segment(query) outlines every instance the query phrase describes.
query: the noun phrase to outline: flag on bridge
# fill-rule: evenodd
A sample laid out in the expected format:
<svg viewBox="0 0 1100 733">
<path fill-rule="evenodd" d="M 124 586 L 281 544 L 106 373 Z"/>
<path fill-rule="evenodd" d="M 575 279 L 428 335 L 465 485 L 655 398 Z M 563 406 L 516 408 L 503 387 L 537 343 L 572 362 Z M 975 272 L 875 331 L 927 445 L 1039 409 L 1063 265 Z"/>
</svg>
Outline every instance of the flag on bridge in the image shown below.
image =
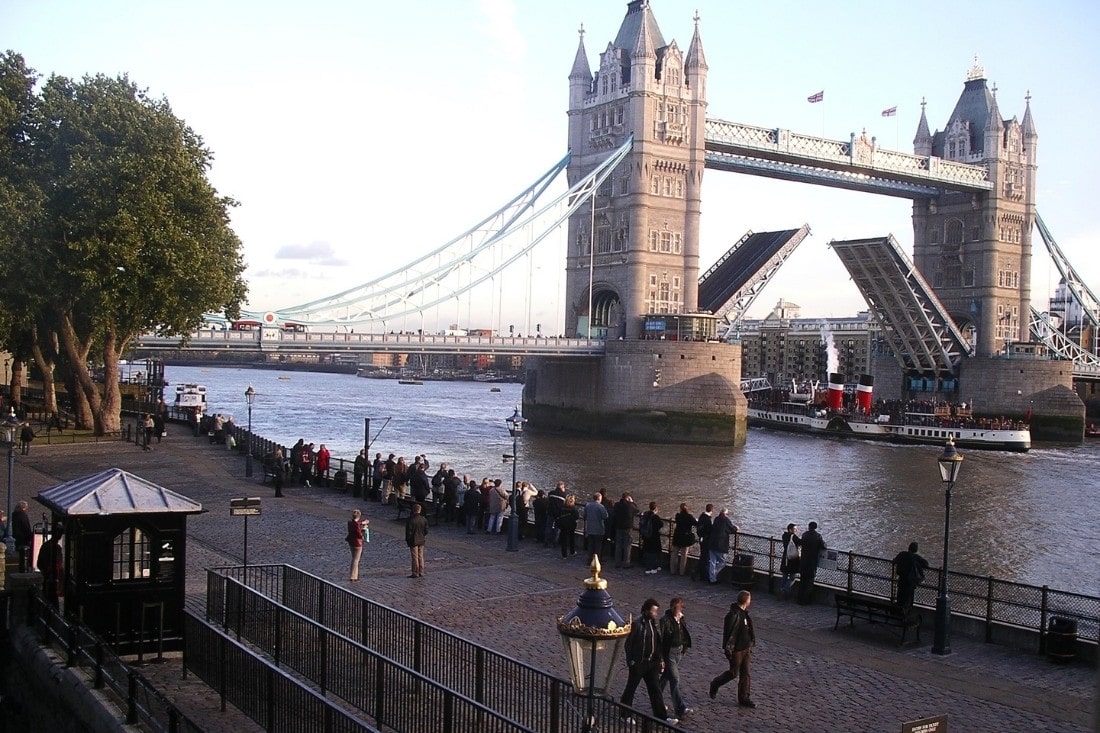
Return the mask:
<svg viewBox="0 0 1100 733">
<path fill-rule="evenodd" d="M 891 117 L 896 115 L 897 110 L 897 106 L 895 106 L 887 109 L 885 109 L 881 112 L 881 116 L 886 117 Z"/>
<path fill-rule="evenodd" d="M 823 101 L 824 96 L 824 92 L 823 90 L 806 98 L 809 103 L 818 103 Z"/>
</svg>

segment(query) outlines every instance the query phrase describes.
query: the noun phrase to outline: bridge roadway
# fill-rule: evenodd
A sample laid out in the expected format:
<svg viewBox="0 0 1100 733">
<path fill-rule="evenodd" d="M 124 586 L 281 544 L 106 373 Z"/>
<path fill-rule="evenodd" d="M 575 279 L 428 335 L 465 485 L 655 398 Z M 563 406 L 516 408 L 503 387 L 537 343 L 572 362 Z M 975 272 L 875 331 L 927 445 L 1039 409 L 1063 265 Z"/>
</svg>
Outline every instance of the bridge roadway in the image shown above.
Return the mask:
<svg viewBox="0 0 1100 733">
<path fill-rule="evenodd" d="M 574 356 L 603 355 L 606 343 L 599 339 L 529 336 L 453 336 L 407 333 L 388 333 L 378 334 L 347 332 L 290 332 L 273 329 L 242 331 L 204 329 L 192 334 L 186 346 L 181 347 L 180 339 L 151 336 L 138 337 L 135 344 L 138 348 L 155 351 L 204 350 L 268 353 L 300 353 L 318 352 L 329 354 L 388 353 L 404 353 L 527 356 L 551 355 Z"/>
<path fill-rule="evenodd" d="M 16 462 L 16 500 L 30 500 L 43 488 L 116 465 L 201 502 L 207 512 L 188 518 L 187 604 L 202 604 L 205 586 L 204 567 L 241 563 L 243 523 L 227 512 L 230 497 L 262 496 L 263 515 L 249 521 L 249 560 L 260 563 L 289 563 L 339 583 L 347 574 L 345 523 L 351 508 L 360 507 L 371 520 L 371 541 L 365 550 L 357 592 L 564 678 L 568 675 L 553 619 L 573 607 L 588 573 L 580 554 L 565 561 L 553 550 L 523 541 L 518 553 L 505 553 L 505 536 L 470 535 L 449 526 L 432 527 L 428 539 L 425 579 L 409 579 L 403 528 L 391 509 L 329 490 L 288 488 L 284 499 L 272 499 L 270 488 L 244 476 L 241 456 L 190 436 L 182 426 L 169 425 L 169 436 L 147 453 L 128 443 L 38 446 Z M 722 619 L 735 595 L 729 586 L 694 583 L 664 572 L 648 577 L 638 565 L 630 571 L 604 567 L 611 595 L 622 614 L 635 613 L 645 598 L 654 596 L 664 608 L 673 595 L 683 596 L 694 646 L 681 666 L 682 688 L 693 713 L 680 727 L 700 733 L 740 731 L 880 733 L 900 730 L 902 722 L 948 713 L 951 731 L 1037 731 L 1079 733 L 1096 730 L 1097 673 L 1082 663 L 1057 665 L 1037 655 L 953 634 L 951 656 L 930 655 L 931 611 L 925 611 L 924 644 L 899 650 L 895 634 L 860 623 L 834 632 L 835 611 L 827 604 L 805 607 L 769 594 L 764 583 L 757 583 L 752 610 L 758 639 L 752 667 L 754 711 L 737 707 L 733 684 L 722 689 L 715 701 L 707 697 L 707 682 L 727 667 L 720 650 Z M 182 680 L 180 658 L 139 670 L 208 733 L 249 733 L 262 729 L 232 707 L 220 713 L 216 694 L 191 675 Z M 627 679 L 622 661 L 612 686 L 618 695 Z M 634 700 L 640 710 L 649 710 L 644 687 Z"/>
</svg>

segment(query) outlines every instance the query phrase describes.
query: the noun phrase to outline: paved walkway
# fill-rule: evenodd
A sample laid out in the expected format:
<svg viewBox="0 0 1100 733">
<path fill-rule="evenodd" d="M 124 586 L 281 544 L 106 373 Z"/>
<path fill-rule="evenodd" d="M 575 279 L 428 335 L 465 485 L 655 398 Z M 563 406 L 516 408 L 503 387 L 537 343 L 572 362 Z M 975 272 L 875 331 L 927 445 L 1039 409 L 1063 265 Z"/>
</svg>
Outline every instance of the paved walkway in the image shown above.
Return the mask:
<svg viewBox="0 0 1100 733">
<path fill-rule="evenodd" d="M 452 526 L 432 527 L 428 539 L 425 579 L 410 579 L 403 530 L 392 509 L 328 490 L 289 488 L 278 501 L 259 478 L 244 479 L 244 459 L 170 425 L 170 436 L 148 453 L 126 443 L 34 447 L 30 457 L 16 457 L 16 499 L 31 500 L 32 518 L 40 512 L 32 498 L 40 489 L 117 465 L 203 503 L 206 512 L 188 519 L 188 594 L 196 600 L 204 593 L 204 566 L 239 563 L 243 556 L 243 519 L 229 516 L 230 497 L 262 496 L 263 516 L 249 519 L 249 563 L 288 563 L 341 583 L 347 577 L 345 523 L 351 509 L 360 507 L 371 521 L 371 541 L 364 553 L 360 582 L 347 586 L 376 601 L 407 612 L 564 678 L 568 673 L 553 620 L 574 606 L 588 572 L 580 555 L 565 561 L 556 552 L 525 541 L 518 553 L 505 552 L 505 536 L 468 535 Z M 752 610 L 758 641 L 753 660 L 754 711 L 737 707 L 734 684 L 723 688 L 715 702 L 707 698 L 707 682 L 726 667 L 720 648 L 721 621 L 735 595 L 728 586 L 710 586 L 667 574 L 647 576 L 639 569 L 604 571 L 619 612 L 636 614 L 643 600 L 651 595 L 665 607 L 671 596 L 682 595 L 695 646 L 681 667 L 682 685 L 695 712 L 682 722 L 683 729 L 705 733 L 736 731 L 900 731 L 904 722 L 947 713 L 952 731 L 1096 731 L 1097 672 L 1082 664 L 1056 665 L 1037 655 L 954 636 L 950 657 L 930 655 L 931 613 L 926 611 L 924 645 L 900 650 L 893 633 L 858 622 L 856 628 L 834 631 L 835 611 L 827 606 L 804 607 L 770 596 L 762 586 L 755 594 Z M 167 696 L 207 730 L 246 733 L 260 728 L 233 709 L 220 712 L 215 694 L 192 677 L 182 681 L 178 659 L 141 670 L 164 687 Z M 613 685 L 620 690 L 627 677 L 622 668 Z M 648 710 L 644 688 L 635 703 Z"/>
</svg>

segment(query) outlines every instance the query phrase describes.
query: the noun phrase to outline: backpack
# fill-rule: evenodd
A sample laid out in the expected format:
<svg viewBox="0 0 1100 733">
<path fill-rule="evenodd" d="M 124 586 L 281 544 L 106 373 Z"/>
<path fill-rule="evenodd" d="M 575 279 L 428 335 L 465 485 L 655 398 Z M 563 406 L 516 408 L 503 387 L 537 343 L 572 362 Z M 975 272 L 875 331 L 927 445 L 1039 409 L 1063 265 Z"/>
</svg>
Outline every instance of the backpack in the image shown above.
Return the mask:
<svg viewBox="0 0 1100 733">
<path fill-rule="evenodd" d="M 651 537 L 653 533 L 654 524 L 652 520 L 653 516 L 652 512 L 647 512 L 640 517 L 639 528 L 641 537 L 646 538 Z"/>
<path fill-rule="evenodd" d="M 910 564 L 908 572 L 908 583 L 915 587 L 921 584 L 924 580 L 925 575 L 915 556 L 910 558 Z"/>
</svg>

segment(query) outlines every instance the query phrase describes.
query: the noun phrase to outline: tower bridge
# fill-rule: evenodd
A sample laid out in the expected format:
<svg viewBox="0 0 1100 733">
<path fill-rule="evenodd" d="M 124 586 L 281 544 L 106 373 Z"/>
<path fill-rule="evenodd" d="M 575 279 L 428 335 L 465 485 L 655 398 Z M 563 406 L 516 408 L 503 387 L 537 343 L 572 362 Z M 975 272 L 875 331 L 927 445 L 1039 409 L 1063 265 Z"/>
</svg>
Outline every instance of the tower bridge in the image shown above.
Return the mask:
<svg viewBox="0 0 1100 733">
<path fill-rule="evenodd" d="M 547 347 L 530 373 L 523 404 L 534 427 L 594 429 L 630 437 L 736 443 L 745 437 L 739 347 L 721 343 L 676 344 L 653 339 L 643 320 L 711 311 L 733 321 L 741 317 L 768 280 L 809 233 L 809 227 L 744 237 L 700 277 L 700 220 L 703 171 L 732 172 L 912 199 L 914 246 L 911 260 L 889 235 L 832 244 L 890 338 L 898 391 L 905 375 L 948 376 L 1002 396 L 991 410 L 1022 415 L 1041 393 L 1043 404 L 1070 403 L 1071 376 L 1098 379 L 1096 340 L 1100 317 L 1096 298 L 1065 259 L 1036 212 L 1037 131 L 1028 96 L 1021 118 L 1003 116 L 982 68 L 975 64 L 943 129 L 932 132 L 923 103 L 912 154 L 888 150 L 864 134 L 834 140 L 707 117 L 707 66 L 698 16 L 686 49 L 662 35 L 649 1 L 632 0 L 615 37 L 590 65 L 583 30 L 568 77 L 568 155 L 517 197 L 449 243 L 383 277 L 347 291 L 270 314 L 272 325 L 289 318 L 323 331 L 364 324 L 372 331 L 458 299 L 501 277 L 553 231 L 565 230 L 565 337 L 556 344 L 535 340 L 531 348 Z M 1057 326 L 1031 310 L 1032 232 L 1037 226 L 1092 330 L 1092 346 L 1058 341 Z M 318 341 L 351 350 L 400 346 L 460 349 L 460 341 L 423 337 L 403 344 L 364 334 Z M 302 348 L 298 337 L 271 327 L 235 347 L 284 351 Z M 1036 341 L 1061 361 L 1039 358 L 1005 367 L 1010 345 Z M 562 171 L 571 186 L 545 206 L 538 201 Z M 141 345 L 166 347 L 166 341 L 146 337 Z M 503 341 L 481 345 L 495 350 L 515 347 Z M 195 336 L 193 347 L 217 337 Z M 1026 384 L 1008 385 L 1024 371 Z"/>
</svg>

